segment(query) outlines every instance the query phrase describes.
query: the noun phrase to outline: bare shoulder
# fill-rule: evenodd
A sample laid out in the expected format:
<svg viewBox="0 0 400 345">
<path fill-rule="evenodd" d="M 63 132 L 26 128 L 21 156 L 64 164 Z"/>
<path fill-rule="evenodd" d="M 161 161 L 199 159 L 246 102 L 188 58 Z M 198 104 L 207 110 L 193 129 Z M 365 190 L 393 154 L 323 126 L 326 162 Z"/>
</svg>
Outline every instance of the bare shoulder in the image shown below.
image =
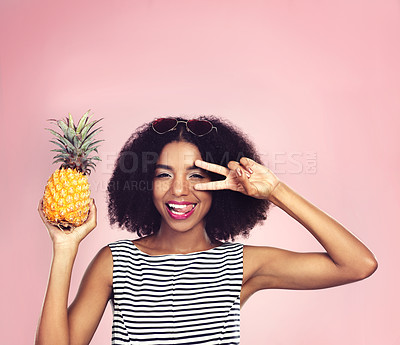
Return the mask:
<svg viewBox="0 0 400 345">
<path fill-rule="evenodd" d="M 273 259 L 276 248 L 264 246 L 243 245 L 243 279 L 241 295 L 241 305 L 243 305 L 251 295 L 260 290 L 273 287 L 273 279 L 269 276 L 261 276 L 262 272 L 269 271 L 268 266 Z"/>
<path fill-rule="evenodd" d="M 112 253 L 110 247 L 107 245 L 105 246 L 99 250 L 95 258 L 98 258 L 100 260 L 105 260 L 107 261 L 112 260 Z"/>
<path fill-rule="evenodd" d="M 267 246 L 265 246 L 244 245 L 243 246 L 243 254 L 246 260 L 252 262 L 256 260 L 261 258 L 265 258 L 267 256 L 271 256 L 281 250 L 281 249 L 276 248 Z"/>
<path fill-rule="evenodd" d="M 260 268 L 261 260 L 264 261 L 266 257 L 272 248 L 268 247 L 248 245 L 243 245 L 243 282 L 245 283 L 257 274 L 257 272 Z"/>
<path fill-rule="evenodd" d="M 113 259 L 111 250 L 108 245 L 100 249 L 88 267 L 87 274 L 93 274 L 102 280 L 107 282 L 107 285 L 112 286 L 113 266 Z"/>
<path fill-rule="evenodd" d="M 264 275 L 273 274 L 277 267 L 285 263 L 285 259 L 295 254 L 294 252 L 278 248 L 266 246 L 262 246 L 244 245 L 243 248 L 244 282 L 250 279 L 260 275 Z"/>
<path fill-rule="evenodd" d="M 100 249 L 96 255 L 93 260 L 100 263 L 105 264 L 112 264 L 113 257 L 112 259 L 112 253 L 110 247 L 107 245 Z"/>
</svg>

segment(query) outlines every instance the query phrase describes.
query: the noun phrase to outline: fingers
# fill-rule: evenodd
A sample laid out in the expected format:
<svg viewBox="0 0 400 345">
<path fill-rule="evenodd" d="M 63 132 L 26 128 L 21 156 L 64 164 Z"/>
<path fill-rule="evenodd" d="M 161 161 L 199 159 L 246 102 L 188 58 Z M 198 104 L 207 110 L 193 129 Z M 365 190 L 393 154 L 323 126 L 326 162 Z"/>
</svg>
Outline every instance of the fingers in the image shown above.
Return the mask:
<svg viewBox="0 0 400 345">
<path fill-rule="evenodd" d="M 246 157 L 242 157 L 239 161 L 240 162 L 235 161 L 231 161 L 228 163 L 228 167 L 229 167 L 232 169 L 238 167 L 236 166 L 240 166 L 250 173 L 252 173 L 254 172 L 252 168 L 252 167 L 257 163 L 252 160 Z"/>
<path fill-rule="evenodd" d="M 228 164 L 228 168 L 227 168 L 223 166 L 207 162 L 200 160 L 196 160 L 195 163 L 196 166 L 208 171 L 216 173 L 224 176 L 228 176 L 230 170 L 235 170 L 238 166 L 242 166 L 245 170 L 248 177 L 253 173 L 253 169 L 252 168 L 256 163 L 256 162 L 247 157 L 243 157 L 240 159 L 240 163 L 235 161 L 230 161 Z"/>
<path fill-rule="evenodd" d="M 228 176 L 229 172 L 229 168 L 228 170 L 227 168 L 216 164 L 210 163 L 200 160 L 196 160 L 195 163 L 196 166 L 205 170 L 219 174 L 224 176 Z"/>
<path fill-rule="evenodd" d="M 232 161 L 227 164 L 229 168 L 235 171 L 236 175 L 237 182 L 240 183 L 244 190 L 247 195 L 252 196 L 256 195 L 258 189 L 250 182 L 251 176 L 254 172 L 254 165 L 258 163 L 246 157 L 242 157 L 239 162 Z"/>
<path fill-rule="evenodd" d="M 235 170 L 237 177 L 237 182 L 242 186 L 245 191 L 246 195 L 252 196 L 256 194 L 257 190 L 257 189 L 250 181 L 250 174 L 245 170 L 242 167 L 238 166 Z"/>
<path fill-rule="evenodd" d="M 46 226 L 48 228 L 52 227 L 52 226 L 47 219 L 44 213 L 43 208 L 43 198 L 41 198 L 38 205 L 38 211 L 39 215 L 43 222 Z"/>
<path fill-rule="evenodd" d="M 228 162 L 228 168 L 215 164 L 206 162 L 201 160 L 196 160 L 195 165 L 205 170 L 213 172 L 228 177 L 224 180 L 197 184 L 193 187 L 197 190 L 217 190 L 228 189 L 245 192 L 250 195 L 254 194 L 257 190 L 249 180 L 254 171 L 254 166 L 257 162 L 245 157 L 241 157 L 240 162 L 232 161 Z"/>
<path fill-rule="evenodd" d="M 242 157 L 240 160 L 240 164 L 245 167 L 245 168 L 251 175 L 254 172 L 252 168 L 257 163 L 251 159 L 246 157 Z"/>
<path fill-rule="evenodd" d="M 239 163 L 235 161 L 230 161 L 228 164 L 229 169 L 234 170 L 237 172 L 238 172 L 237 169 L 239 168 L 243 168 L 239 170 L 241 171 L 239 172 L 244 172 L 249 179 L 254 170 L 247 168 Z"/>
<path fill-rule="evenodd" d="M 38 212 L 40 216 L 42 219 L 42 221 L 44 216 L 43 209 L 43 199 L 42 197 L 39 201 L 38 208 Z"/>
<path fill-rule="evenodd" d="M 216 181 L 204 183 L 200 183 L 193 186 L 197 190 L 218 190 L 227 189 L 227 185 L 226 180 L 221 180 L 223 181 Z"/>
<path fill-rule="evenodd" d="M 71 241 L 75 241 L 78 245 L 97 225 L 97 209 L 95 205 L 94 199 L 90 199 L 88 216 L 84 223 L 79 226 L 74 228 L 71 232 L 72 237 Z"/>
<path fill-rule="evenodd" d="M 89 224 L 94 227 L 97 225 L 97 209 L 95 205 L 95 202 L 93 198 L 90 199 L 89 208 L 89 212 L 87 220 L 84 222 L 87 224 Z"/>
</svg>

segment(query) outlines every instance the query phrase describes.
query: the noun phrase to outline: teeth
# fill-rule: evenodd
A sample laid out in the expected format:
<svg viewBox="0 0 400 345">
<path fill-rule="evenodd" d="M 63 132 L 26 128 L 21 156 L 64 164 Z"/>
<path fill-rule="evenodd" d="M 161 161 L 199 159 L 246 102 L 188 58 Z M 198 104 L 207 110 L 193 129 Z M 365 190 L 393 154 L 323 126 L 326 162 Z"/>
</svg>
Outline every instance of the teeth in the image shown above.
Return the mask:
<svg viewBox="0 0 400 345">
<path fill-rule="evenodd" d="M 179 215 L 183 215 L 193 210 L 196 205 L 197 204 L 190 204 L 191 208 L 189 211 L 183 212 L 181 211 L 180 213 L 179 210 L 182 209 L 187 208 L 189 205 L 170 204 L 168 204 L 167 202 L 167 205 L 170 210 L 173 214 Z"/>
<path fill-rule="evenodd" d="M 177 209 L 182 208 L 184 208 L 188 206 L 186 205 L 172 204 L 168 204 L 169 207 Z"/>
</svg>

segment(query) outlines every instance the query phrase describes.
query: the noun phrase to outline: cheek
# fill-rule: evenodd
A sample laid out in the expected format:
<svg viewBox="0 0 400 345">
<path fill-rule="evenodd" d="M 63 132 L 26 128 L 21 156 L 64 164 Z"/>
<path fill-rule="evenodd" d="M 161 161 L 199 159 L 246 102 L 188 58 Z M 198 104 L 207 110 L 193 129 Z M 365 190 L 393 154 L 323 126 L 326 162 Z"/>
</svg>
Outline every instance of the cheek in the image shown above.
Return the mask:
<svg viewBox="0 0 400 345">
<path fill-rule="evenodd" d="M 170 183 L 167 181 L 154 180 L 153 183 L 153 200 L 156 200 L 163 197 L 170 187 Z"/>
<path fill-rule="evenodd" d="M 200 200 L 202 200 L 202 202 L 206 207 L 207 205 L 207 212 L 210 208 L 212 203 L 212 192 L 201 192 L 202 195 L 199 195 Z"/>
<path fill-rule="evenodd" d="M 163 195 L 166 193 L 162 193 L 163 188 L 163 183 L 159 181 L 153 181 L 153 191 L 152 195 L 153 199 L 153 204 L 160 214 L 162 214 L 163 202 L 162 204 L 163 199 Z"/>
</svg>

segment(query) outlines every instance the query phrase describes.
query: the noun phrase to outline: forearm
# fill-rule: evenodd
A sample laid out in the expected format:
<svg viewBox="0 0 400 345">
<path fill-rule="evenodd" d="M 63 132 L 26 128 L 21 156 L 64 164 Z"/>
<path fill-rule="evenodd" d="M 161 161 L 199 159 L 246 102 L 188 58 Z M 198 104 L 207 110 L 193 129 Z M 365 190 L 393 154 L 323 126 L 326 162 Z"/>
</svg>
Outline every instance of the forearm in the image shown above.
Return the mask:
<svg viewBox="0 0 400 345">
<path fill-rule="evenodd" d="M 298 194 L 281 181 L 270 196 L 269 200 L 279 207 L 303 225 L 320 243 L 324 247 L 332 261 L 341 268 L 355 272 L 354 274 L 367 275 L 371 274 L 376 268 L 376 261 L 372 252 L 358 239 L 337 221 Z"/>
<path fill-rule="evenodd" d="M 77 249 L 72 249 L 54 248 L 53 256 L 48 284 L 43 306 L 36 337 L 36 345 L 51 344 L 55 344 L 60 345 L 69 344 L 68 308 L 68 297 L 72 271 L 74 261 L 77 253 Z"/>
</svg>

